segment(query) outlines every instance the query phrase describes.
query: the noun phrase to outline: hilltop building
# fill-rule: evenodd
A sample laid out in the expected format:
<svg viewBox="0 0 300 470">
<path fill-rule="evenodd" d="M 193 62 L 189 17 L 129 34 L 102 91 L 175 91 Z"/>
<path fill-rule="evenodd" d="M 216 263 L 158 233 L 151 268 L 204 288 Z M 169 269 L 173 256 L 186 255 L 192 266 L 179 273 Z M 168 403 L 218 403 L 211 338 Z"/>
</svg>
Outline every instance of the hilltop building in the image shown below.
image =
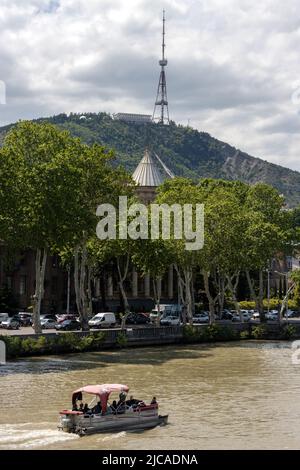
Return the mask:
<svg viewBox="0 0 300 470">
<path fill-rule="evenodd" d="M 151 117 L 151 115 L 142 114 L 128 113 L 115 113 L 117 114 L 113 114 L 113 119 L 116 120 L 122 121 L 127 123 L 140 124 L 148 124 L 152 122 Z"/>
</svg>

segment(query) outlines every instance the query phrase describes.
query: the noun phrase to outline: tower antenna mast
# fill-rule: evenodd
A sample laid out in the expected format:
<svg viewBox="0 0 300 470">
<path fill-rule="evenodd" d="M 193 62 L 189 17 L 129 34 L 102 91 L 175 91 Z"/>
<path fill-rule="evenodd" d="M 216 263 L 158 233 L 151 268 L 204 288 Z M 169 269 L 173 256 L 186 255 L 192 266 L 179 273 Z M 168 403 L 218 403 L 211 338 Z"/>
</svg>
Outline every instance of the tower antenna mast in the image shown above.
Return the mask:
<svg viewBox="0 0 300 470">
<path fill-rule="evenodd" d="M 165 68 L 168 62 L 165 56 L 165 21 L 166 23 L 165 16 L 165 10 L 163 10 L 163 21 L 162 44 L 162 58 L 159 62 L 161 69 L 158 86 L 156 99 L 153 113 L 152 120 L 161 124 L 169 124 L 169 114 L 167 93 L 166 76 L 165 72 Z"/>
</svg>

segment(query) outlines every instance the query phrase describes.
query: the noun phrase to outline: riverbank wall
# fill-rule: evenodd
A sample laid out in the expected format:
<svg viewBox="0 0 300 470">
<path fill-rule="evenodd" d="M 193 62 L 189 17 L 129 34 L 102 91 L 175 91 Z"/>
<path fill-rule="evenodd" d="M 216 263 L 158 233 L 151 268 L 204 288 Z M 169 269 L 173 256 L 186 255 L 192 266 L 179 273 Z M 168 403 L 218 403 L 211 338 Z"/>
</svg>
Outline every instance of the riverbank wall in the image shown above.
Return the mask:
<svg viewBox="0 0 300 470">
<path fill-rule="evenodd" d="M 140 328 L 112 329 L 88 332 L 49 333 L 38 335 L 32 334 L 22 335 L 0 336 L 0 340 L 5 342 L 8 359 L 17 357 L 71 353 L 75 352 L 94 351 L 130 347 L 137 347 L 158 346 L 174 344 L 191 344 L 224 341 L 235 341 L 248 339 L 283 340 L 300 338 L 300 324 L 266 324 L 230 323 L 206 325 L 150 327 Z"/>
</svg>

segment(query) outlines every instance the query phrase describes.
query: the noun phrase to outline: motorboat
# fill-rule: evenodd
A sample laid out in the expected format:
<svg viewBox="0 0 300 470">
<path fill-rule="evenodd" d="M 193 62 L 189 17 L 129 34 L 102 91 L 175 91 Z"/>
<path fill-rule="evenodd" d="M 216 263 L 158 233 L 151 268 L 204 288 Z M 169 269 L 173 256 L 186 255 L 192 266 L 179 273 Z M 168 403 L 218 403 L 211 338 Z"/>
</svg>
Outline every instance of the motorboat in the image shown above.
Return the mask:
<svg viewBox="0 0 300 470">
<path fill-rule="evenodd" d="M 127 385 L 119 384 L 103 384 L 101 385 L 88 385 L 74 391 L 72 395 L 72 409 L 68 409 L 60 411 L 60 423 L 58 427 L 62 431 L 70 433 L 75 433 L 81 436 L 94 433 L 122 431 L 127 430 L 141 430 L 167 424 L 168 419 L 168 415 L 159 415 L 158 410 L 158 405 L 155 399 L 149 405 L 141 400 L 137 400 L 132 397 L 127 401 L 127 396 L 129 389 Z M 93 396 L 92 401 L 88 404 L 83 405 L 85 394 Z M 114 393 L 119 393 L 119 400 L 111 402 L 111 398 Z M 78 409 L 78 402 L 81 403 Z"/>
</svg>

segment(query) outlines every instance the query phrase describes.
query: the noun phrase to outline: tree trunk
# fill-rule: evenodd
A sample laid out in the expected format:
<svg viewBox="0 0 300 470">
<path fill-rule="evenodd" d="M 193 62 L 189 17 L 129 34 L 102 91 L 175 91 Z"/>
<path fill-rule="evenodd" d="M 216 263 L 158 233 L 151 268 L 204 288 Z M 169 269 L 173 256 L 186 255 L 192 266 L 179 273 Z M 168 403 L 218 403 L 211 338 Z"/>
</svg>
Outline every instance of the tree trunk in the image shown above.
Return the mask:
<svg viewBox="0 0 300 470">
<path fill-rule="evenodd" d="M 34 330 L 36 334 L 42 333 L 40 318 L 41 303 L 44 295 L 44 287 L 45 273 L 47 257 L 47 251 L 45 248 L 42 255 L 41 249 L 37 249 L 36 255 L 35 266 L 35 273 L 36 277 L 35 288 L 35 293 L 33 299 L 33 320 Z"/>
<path fill-rule="evenodd" d="M 295 288 L 296 287 L 296 283 L 293 283 L 287 290 L 287 292 L 284 298 L 283 298 L 278 318 L 280 324 L 282 322 L 284 310 L 288 311 L 288 300 L 289 296 Z"/>
<path fill-rule="evenodd" d="M 244 321 L 244 318 L 240 308 L 240 305 L 237 299 L 237 297 L 236 293 L 239 280 L 239 276 L 240 274 L 239 271 L 236 275 L 236 280 L 234 284 L 233 285 L 232 278 L 230 275 L 227 275 L 227 277 L 228 287 L 232 296 L 233 301 L 235 306 L 235 309 L 238 313 L 239 314 L 241 323 L 245 322 Z"/>
<path fill-rule="evenodd" d="M 225 293 L 225 286 L 224 277 L 219 274 L 219 293 L 218 297 L 219 313 L 219 317 L 221 318 L 223 311 L 224 307 Z"/>
<path fill-rule="evenodd" d="M 103 311 L 107 310 L 106 299 L 106 281 L 105 276 L 102 272 L 100 279 L 100 289 L 101 297 L 102 309 Z"/>
<path fill-rule="evenodd" d="M 160 310 L 161 290 L 161 277 L 157 277 L 156 279 L 153 279 L 153 288 L 155 304 L 157 306 L 157 310 L 158 314 L 155 323 L 155 325 L 158 326 L 160 325 L 160 317 L 161 319 Z"/>
<path fill-rule="evenodd" d="M 209 274 L 206 270 L 202 272 L 204 280 L 204 285 L 206 294 L 209 304 L 210 320 L 210 324 L 214 323 L 215 321 L 215 303 L 213 298 L 210 292 L 209 283 Z"/>
<path fill-rule="evenodd" d="M 87 290 L 88 307 L 87 309 L 89 317 L 90 315 L 91 317 L 93 308 L 92 303 L 92 270 L 90 266 L 88 266 L 88 274 L 87 281 L 88 283 Z"/>
<path fill-rule="evenodd" d="M 263 303 L 264 293 L 263 271 L 261 268 L 259 271 L 259 290 L 258 305 L 260 317 L 260 321 L 263 322 L 267 321 L 266 320 L 265 316 Z"/>
<path fill-rule="evenodd" d="M 191 269 L 188 268 L 184 270 L 184 280 L 186 296 L 187 317 L 187 319 L 188 323 L 192 324 L 193 322 L 192 302 L 191 287 L 192 274 Z"/>
<path fill-rule="evenodd" d="M 76 247 L 74 253 L 74 285 L 76 301 L 77 308 L 79 316 L 81 317 L 82 313 L 80 297 L 79 280 L 79 247 Z"/>
<path fill-rule="evenodd" d="M 68 276 L 67 283 L 67 300 L 66 313 L 69 314 L 70 312 L 70 292 L 71 270 L 70 266 L 68 266 L 67 272 Z"/>
<path fill-rule="evenodd" d="M 182 305 L 182 321 L 184 325 L 187 323 L 187 310 L 186 301 L 184 295 L 184 283 L 180 272 L 177 264 L 174 265 L 177 275 L 178 287 L 179 301 Z"/>
<path fill-rule="evenodd" d="M 128 316 L 130 312 L 130 309 L 126 292 L 124 286 L 124 282 L 126 278 L 128 273 L 129 261 L 129 253 L 126 258 L 125 268 L 123 273 L 122 275 L 120 264 L 120 260 L 121 259 L 117 258 L 117 266 L 119 277 L 119 286 L 120 290 L 123 300 L 125 312 L 124 313 L 121 320 L 121 328 L 124 329 L 126 328 L 126 321 Z"/>
<path fill-rule="evenodd" d="M 86 290 L 86 273 L 87 265 L 86 267 L 87 257 L 87 253 L 85 245 L 82 250 L 81 257 L 79 255 L 79 247 L 76 247 L 74 254 L 74 284 L 76 297 L 76 301 L 77 309 L 79 314 L 81 326 L 83 331 L 89 331 L 88 318 L 88 310 Z"/>
</svg>

